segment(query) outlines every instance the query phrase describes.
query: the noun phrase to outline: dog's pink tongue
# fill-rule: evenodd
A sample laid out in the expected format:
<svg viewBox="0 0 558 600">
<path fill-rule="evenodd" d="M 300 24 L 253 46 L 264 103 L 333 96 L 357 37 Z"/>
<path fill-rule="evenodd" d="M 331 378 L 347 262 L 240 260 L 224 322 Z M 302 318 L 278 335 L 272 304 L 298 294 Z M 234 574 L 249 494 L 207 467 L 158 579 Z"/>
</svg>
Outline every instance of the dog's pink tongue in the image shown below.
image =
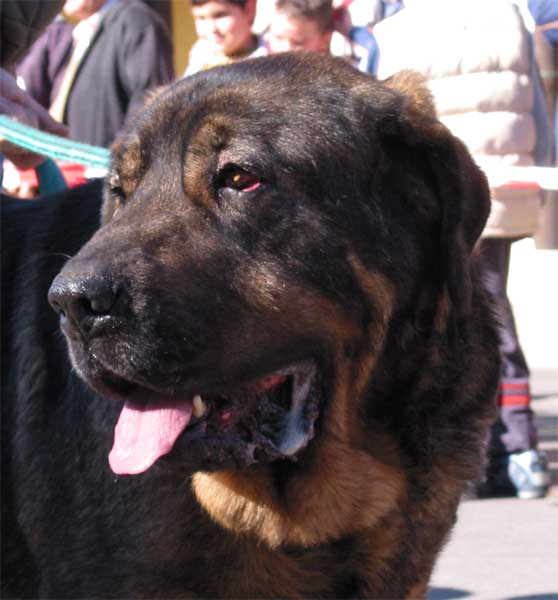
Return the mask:
<svg viewBox="0 0 558 600">
<path fill-rule="evenodd" d="M 163 404 L 139 406 L 126 402 L 123 408 L 116 426 L 113 447 L 109 455 L 109 464 L 115 474 L 136 474 L 144 472 L 160 457 L 170 452 L 176 440 L 186 427 L 190 421 L 192 410 L 192 400 L 185 400 L 167 404 Z"/>
</svg>

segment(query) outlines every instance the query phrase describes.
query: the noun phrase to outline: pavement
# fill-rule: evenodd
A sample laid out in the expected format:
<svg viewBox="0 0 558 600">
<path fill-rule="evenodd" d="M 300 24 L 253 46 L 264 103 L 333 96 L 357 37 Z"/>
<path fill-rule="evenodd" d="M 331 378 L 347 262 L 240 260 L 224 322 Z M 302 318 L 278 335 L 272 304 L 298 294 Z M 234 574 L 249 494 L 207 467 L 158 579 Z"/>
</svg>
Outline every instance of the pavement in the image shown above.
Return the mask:
<svg viewBox="0 0 558 600">
<path fill-rule="evenodd" d="M 443 550 L 432 577 L 428 600 L 558 600 L 558 250 L 536 250 L 532 240 L 524 240 L 513 245 L 508 291 L 514 310 L 518 330 L 523 349 L 531 368 L 533 403 L 539 435 L 539 448 L 548 454 L 552 485 L 549 495 L 544 499 L 522 500 L 514 498 L 474 500 L 463 500 L 458 512 L 458 520 L 448 543 Z"/>
</svg>

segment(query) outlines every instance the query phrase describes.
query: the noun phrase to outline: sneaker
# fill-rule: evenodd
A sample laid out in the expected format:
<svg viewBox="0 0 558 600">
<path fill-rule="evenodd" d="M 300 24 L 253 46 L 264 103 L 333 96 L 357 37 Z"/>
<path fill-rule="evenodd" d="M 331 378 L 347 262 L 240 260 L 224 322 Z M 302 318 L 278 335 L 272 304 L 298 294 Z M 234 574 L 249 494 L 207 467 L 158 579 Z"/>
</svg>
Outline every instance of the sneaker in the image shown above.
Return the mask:
<svg viewBox="0 0 558 600">
<path fill-rule="evenodd" d="M 548 464 L 546 454 L 532 449 L 519 453 L 511 454 L 508 458 L 507 471 L 508 477 L 515 488 L 517 493 L 517 497 L 524 499 L 530 499 L 543 497 L 547 494 L 550 484 L 550 475 L 548 469 Z"/>
<path fill-rule="evenodd" d="M 473 484 L 474 496 L 479 499 L 510 497 L 516 497 L 516 489 L 510 479 L 508 472 L 508 457 L 504 456 L 496 460 L 490 461 L 482 478 Z"/>
</svg>

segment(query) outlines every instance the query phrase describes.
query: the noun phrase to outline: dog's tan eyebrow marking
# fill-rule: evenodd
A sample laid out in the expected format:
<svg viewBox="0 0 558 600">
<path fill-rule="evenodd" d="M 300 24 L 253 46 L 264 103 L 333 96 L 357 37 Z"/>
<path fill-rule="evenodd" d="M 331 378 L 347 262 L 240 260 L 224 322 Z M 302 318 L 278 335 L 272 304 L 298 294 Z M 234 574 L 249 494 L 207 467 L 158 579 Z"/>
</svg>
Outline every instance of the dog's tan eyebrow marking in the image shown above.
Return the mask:
<svg viewBox="0 0 558 600">
<path fill-rule="evenodd" d="M 215 205 L 212 187 L 212 180 L 218 168 L 219 154 L 226 148 L 228 141 L 232 135 L 232 129 L 229 119 L 224 115 L 214 115 L 203 122 L 193 134 L 185 151 L 184 160 L 184 185 L 186 193 L 192 202 L 200 202 L 210 206 Z"/>
<path fill-rule="evenodd" d="M 141 174 L 143 167 L 143 157 L 141 149 L 141 142 L 138 136 L 134 136 L 131 140 L 125 142 L 119 147 L 114 150 L 117 154 L 116 170 L 119 180 L 119 185 L 122 189 L 125 196 L 129 196 L 137 186 L 141 178 Z"/>
</svg>

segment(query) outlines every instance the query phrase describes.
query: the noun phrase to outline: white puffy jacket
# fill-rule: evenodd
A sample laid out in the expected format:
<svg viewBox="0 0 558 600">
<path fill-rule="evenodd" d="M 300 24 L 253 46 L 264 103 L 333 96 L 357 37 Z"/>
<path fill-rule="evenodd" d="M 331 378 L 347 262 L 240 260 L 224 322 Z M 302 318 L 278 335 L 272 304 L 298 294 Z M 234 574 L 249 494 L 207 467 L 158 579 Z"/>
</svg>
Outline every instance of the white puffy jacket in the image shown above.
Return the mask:
<svg viewBox="0 0 558 600">
<path fill-rule="evenodd" d="M 395 15 L 379 23 L 374 29 L 380 50 L 378 77 L 383 78 L 405 68 L 415 69 L 426 76 L 435 99 L 440 120 L 457 136 L 465 142 L 478 163 L 486 169 L 500 165 L 533 165 L 537 140 L 536 111 L 544 110 L 544 101 L 535 92 L 535 86 L 532 41 L 516 6 L 504 0 L 417 0 Z M 492 210 L 483 237 L 522 237 L 533 234 L 537 228 L 542 196 L 538 191 L 492 189 Z"/>
</svg>

